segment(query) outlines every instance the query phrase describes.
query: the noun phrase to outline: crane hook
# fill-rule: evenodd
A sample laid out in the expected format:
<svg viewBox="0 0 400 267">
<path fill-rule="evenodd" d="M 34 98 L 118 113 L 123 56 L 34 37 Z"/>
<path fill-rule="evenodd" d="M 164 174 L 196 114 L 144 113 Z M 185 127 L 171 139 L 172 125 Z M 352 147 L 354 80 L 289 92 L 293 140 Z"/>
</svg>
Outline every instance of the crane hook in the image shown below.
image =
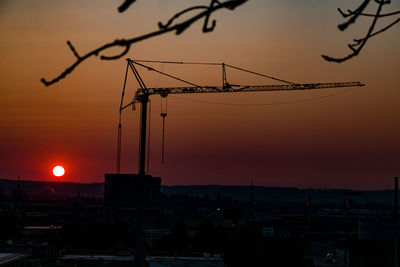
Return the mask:
<svg viewBox="0 0 400 267">
<path fill-rule="evenodd" d="M 167 116 L 167 95 L 161 95 L 161 114 L 160 114 L 162 118 L 162 146 L 161 163 L 164 164 L 165 162 L 165 120 Z"/>
</svg>

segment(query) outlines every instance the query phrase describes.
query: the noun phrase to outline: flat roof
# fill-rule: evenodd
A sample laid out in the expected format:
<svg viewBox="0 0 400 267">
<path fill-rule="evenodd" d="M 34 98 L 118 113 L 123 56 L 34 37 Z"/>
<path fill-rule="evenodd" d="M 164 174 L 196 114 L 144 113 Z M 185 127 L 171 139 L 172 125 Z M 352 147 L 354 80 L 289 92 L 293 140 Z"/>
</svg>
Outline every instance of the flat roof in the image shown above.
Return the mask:
<svg viewBox="0 0 400 267">
<path fill-rule="evenodd" d="M 22 252 L 23 253 L 0 253 L 0 265 L 11 263 L 20 259 L 23 258 L 30 256 L 30 253 L 26 253 Z"/>
<path fill-rule="evenodd" d="M 134 260 L 134 256 L 126 256 L 108 255 L 65 255 L 59 258 L 61 260 L 80 261 L 84 260 L 87 261 L 106 261 L 125 262 L 129 262 Z"/>
<path fill-rule="evenodd" d="M 186 260 L 191 261 L 189 260 L 196 261 L 222 261 L 224 260 L 220 257 L 211 257 L 213 256 L 207 257 L 179 257 L 169 256 L 148 256 L 147 259 L 150 260 Z"/>
<path fill-rule="evenodd" d="M 48 226 L 27 226 L 22 229 L 24 230 L 53 230 L 62 229 L 62 226 L 55 226 L 52 225 Z"/>
</svg>

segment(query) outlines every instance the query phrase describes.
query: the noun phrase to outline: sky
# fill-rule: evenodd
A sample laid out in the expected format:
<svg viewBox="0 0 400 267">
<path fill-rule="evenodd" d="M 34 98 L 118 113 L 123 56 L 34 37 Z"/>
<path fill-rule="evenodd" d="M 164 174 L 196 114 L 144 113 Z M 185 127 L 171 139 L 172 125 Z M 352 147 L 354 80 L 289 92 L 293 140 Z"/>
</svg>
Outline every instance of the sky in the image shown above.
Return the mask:
<svg viewBox="0 0 400 267">
<path fill-rule="evenodd" d="M 325 62 L 320 55 L 343 56 L 349 53 L 347 43 L 367 32 L 369 20 L 363 19 L 342 33 L 336 28 L 343 20 L 337 10 L 357 7 L 358 1 L 276 0 L 252 0 L 233 11 L 221 10 L 211 16 L 217 23 L 213 32 L 202 34 L 203 21 L 199 21 L 180 35 L 170 33 L 134 44 L 126 57 L 137 59 L 208 62 L 221 62 L 300 83 L 358 81 L 365 83 L 365 87 L 304 91 L 168 96 L 168 115 L 166 119 L 166 163 L 161 164 L 161 137 L 160 96 L 151 96 L 150 175 L 162 177 L 162 184 L 205 184 L 283 186 L 311 188 L 386 189 L 392 187 L 394 176 L 400 175 L 400 109 L 399 105 L 400 29 L 398 25 L 368 42 L 359 56 L 341 64 Z M 118 13 L 117 8 L 123 1 L 98 1 L 2 0 L 0 7 L 0 179 L 15 179 L 82 182 L 104 182 L 104 173 L 114 173 L 116 168 L 118 111 L 126 65 L 125 57 L 114 61 L 102 61 L 97 57 L 89 58 L 63 80 L 46 88 L 39 80 L 54 78 L 76 60 L 65 42 L 69 39 L 81 55 L 115 39 L 136 37 L 158 29 L 157 23 L 166 21 L 176 13 L 190 5 L 186 0 L 137 0 L 125 13 Z M 137 173 L 138 156 L 139 104 L 137 110 L 126 109 L 123 114 L 121 173 Z M 221 85 L 221 67 L 187 66 L 173 66 L 165 64 L 152 64 L 164 71 L 201 85 Z M 228 69 L 228 82 L 235 84 L 277 84 L 273 81 Z M 183 85 L 144 69 L 138 69 L 148 87 L 179 86 Z M 138 86 L 131 74 L 127 82 L 127 101 L 131 99 Z M 57 163 L 66 167 L 66 176 L 55 178 L 50 171 Z M 400 10 L 400 2 L 392 3 L 390 11 Z M 210 1 L 198 0 L 189 3 L 206 5 Z M 104 53 L 110 56 L 121 51 L 114 49 Z"/>
</svg>

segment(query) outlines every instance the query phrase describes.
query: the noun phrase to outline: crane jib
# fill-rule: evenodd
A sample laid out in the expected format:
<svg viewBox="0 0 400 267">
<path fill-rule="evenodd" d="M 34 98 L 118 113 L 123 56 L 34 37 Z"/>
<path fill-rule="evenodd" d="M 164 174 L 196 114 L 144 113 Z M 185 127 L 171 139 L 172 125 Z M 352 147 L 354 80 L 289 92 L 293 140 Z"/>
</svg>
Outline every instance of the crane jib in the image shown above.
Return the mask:
<svg viewBox="0 0 400 267">
<path fill-rule="evenodd" d="M 241 86 L 238 88 L 234 88 L 232 87 L 226 88 L 219 86 L 208 86 L 186 87 L 174 87 L 152 88 L 147 88 L 146 91 L 139 89 L 138 90 L 135 98 L 140 96 L 147 95 L 160 95 L 165 97 L 170 94 L 176 94 L 207 93 L 224 93 L 245 92 L 272 91 L 302 90 L 323 89 L 328 88 L 351 87 L 358 87 L 366 85 L 360 82 L 338 82 L 336 83 L 318 83 L 296 84 L 274 85 L 255 85 Z"/>
</svg>

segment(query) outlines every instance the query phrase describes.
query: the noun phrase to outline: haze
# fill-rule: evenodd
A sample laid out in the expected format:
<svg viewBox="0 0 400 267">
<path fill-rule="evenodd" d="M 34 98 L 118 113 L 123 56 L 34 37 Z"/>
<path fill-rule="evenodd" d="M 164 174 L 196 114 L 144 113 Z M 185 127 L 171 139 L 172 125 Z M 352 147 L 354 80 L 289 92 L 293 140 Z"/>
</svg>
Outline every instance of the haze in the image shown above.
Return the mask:
<svg viewBox="0 0 400 267">
<path fill-rule="evenodd" d="M 150 174 L 162 177 L 162 184 L 248 184 L 321 188 L 382 189 L 391 188 L 393 176 L 398 176 L 400 169 L 399 73 L 400 65 L 400 41 L 399 26 L 370 41 L 359 56 L 343 64 L 328 63 L 321 58 L 321 54 L 340 56 L 348 53 L 347 43 L 365 33 L 369 24 L 362 20 L 345 33 L 336 30 L 342 19 L 336 8 L 350 9 L 348 1 L 303 1 L 285 0 L 275 1 L 253 0 L 232 12 L 224 10 L 212 15 L 217 21 L 215 31 L 205 34 L 201 33 L 202 22 L 196 24 L 181 35 L 170 34 L 145 41 L 133 46 L 127 58 L 211 62 L 223 62 L 297 82 L 360 81 L 368 85 L 362 88 L 269 93 L 198 95 L 168 98 L 166 165 L 161 165 L 161 132 L 160 97 L 152 97 Z M 20 1 L 1 1 L 0 7 L 0 178 L 36 180 L 53 180 L 51 169 L 55 164 L 61 164 L 69 170 L 63 180 L 78 182 L 103 182 L 105 173 L 115 172 L 116 160 L 118 110 L 126 64 L 124 60 L 104 61 L 92 58 L 85 62 L 64 80 L 50 87 L 44 87 L 39 78 L 53 78 L 73 62 L 74 58 L 65 41 L 70 40 L 79 52 L 84 53 L 114 39 L 134 37 L 157 29 L 157 21 L 166 21 L 177 12 L 188 6 L 187 1 L 138 1 L 122 15 L 117 10 L 119 1 Z M 123 117 L 123 147 L 122 172 L 137 172 L 139 112 L 127 110 Z M 221 85 L 220 68 L 155 66 L 191 81 L 206 85 Z M 273 82 L 230 71 L 227 81 L 242 84 L 268 84 Z M 172 85 L 170 80 L 140 69 L 149 87 Z M 138 86 L 131 75 L 128 81 L 128 99 Z M 220 105 L 195 102 L 190 100 L 235 104 L 241 105 Z M 394 5 L 397 10 L 400 6 L 397 1 Z M 203 4 L 209 1 L 195 1 Z"/>
</svg>

